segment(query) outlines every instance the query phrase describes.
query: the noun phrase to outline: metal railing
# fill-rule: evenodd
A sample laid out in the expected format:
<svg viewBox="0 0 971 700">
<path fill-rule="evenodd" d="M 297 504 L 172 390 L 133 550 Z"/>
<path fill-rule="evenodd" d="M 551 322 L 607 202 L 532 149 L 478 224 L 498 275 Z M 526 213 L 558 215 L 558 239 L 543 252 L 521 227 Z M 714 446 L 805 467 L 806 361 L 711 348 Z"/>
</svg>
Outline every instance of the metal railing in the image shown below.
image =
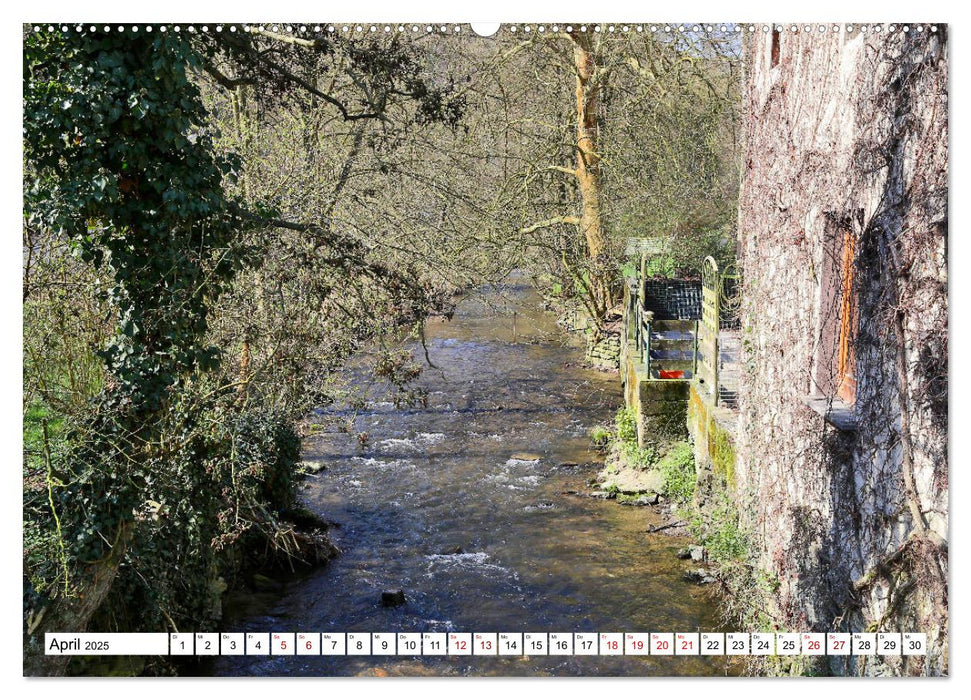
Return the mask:
<svg viewBox="0 0 971 700">
<path fill-rule="evenodd" d="M 731 407 L 735 405 L 738 352 L 737 309 L 737 292 L 726 295 L 728 287 L 737 284 L 737 275 L 721 271 L 713 257 L 709 256 L 702 266 L 702 307 L 700 320 L 678 320 L 656 319 L 651 311 L 644 309 L 643 278 L 629 278 L 627 282 L 627 334 L 637 351 L 637 359 L 645 366 L 648 376 L 653 379 L 692 379 L 697 381 L 700 391 L 716 406 L 723 403 Z"/>
<path fill-rule="evenodd" d="M 715 405 L 718 405 L 719 341 L 721 289 L 721 279 L 717 263 L 712 256 L 708 256 L 702 266 L 702 317 L 698 327 L 697 374 L 698 384 L 712 399 Z"/>
</svg>

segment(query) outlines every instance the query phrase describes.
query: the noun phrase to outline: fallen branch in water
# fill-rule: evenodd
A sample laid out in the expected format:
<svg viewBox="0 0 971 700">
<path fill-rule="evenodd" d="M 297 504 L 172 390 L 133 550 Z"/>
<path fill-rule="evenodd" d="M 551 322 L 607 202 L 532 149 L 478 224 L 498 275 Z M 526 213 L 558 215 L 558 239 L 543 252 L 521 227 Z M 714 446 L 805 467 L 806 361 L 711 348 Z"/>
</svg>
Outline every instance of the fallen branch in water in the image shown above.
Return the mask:
<svg viewBox="0 0 971 700">
<path fill-rule="evenodd" d="M 653 534 L 667 529 L 684 526 L 688 524 L 687 521 L 681 520 L 683 521 L 678 521 L 659 526 L 653 526 L 646 531 L 647 532 Z"/>
</svg>

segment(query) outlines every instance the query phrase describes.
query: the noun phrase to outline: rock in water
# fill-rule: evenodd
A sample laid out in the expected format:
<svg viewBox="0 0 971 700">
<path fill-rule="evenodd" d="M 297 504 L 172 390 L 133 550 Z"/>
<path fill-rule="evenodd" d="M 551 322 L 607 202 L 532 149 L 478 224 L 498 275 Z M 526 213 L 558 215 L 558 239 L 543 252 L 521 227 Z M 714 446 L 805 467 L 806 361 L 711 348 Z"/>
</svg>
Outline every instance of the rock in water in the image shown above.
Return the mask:
<svg viewBox="0 0 971 700">
<path fill-rule="evenodd" d="M 538 461 L 542 459 L 542 455 L 534 453 L 524 452 L 518 452 L 511 455 L 511 459 L 517 461 L 529 462 L 533 462 Z"/>
<path fill-rule="evenodd" d="M 717 579 L 711 572 L 703 568 L 698 568 L 686 572 L 684 576 L 685 580 L 695 584 L 704 585 L 715 583 Z"/>
<path fill-rule="evenodd" d="M 297 464 L 297 470 L 298 474 L 309 475 L 313 475 L 318 473 L 327 469 L 325 462 L 306 461 L 302 461 Z"/>
<path fill-rule="evenodd" d="M 386 607 L 396 607 L 406 604 L 406 599 L 403 590 L 396 591 L 386 591 L 382 593 L 381 600 L 382 605 Z"/>
</svg>

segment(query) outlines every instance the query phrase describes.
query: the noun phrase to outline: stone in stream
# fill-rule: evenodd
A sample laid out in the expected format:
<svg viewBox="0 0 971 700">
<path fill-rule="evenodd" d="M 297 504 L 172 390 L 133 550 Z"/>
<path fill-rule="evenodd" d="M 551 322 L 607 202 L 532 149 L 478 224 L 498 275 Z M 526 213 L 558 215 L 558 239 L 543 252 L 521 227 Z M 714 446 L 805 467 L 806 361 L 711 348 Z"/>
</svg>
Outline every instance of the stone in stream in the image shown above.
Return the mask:
<svg viewBox="0 0 971 700">
<path fill-rule="evenodd" d="M 717 579 L 711 572 L 703 568 L 697 568 L 685 572 L 684 577 L 689 582 L 701 585 L 705 585 L 715 583 Z"/>
<path fill-rule="evenodd" d="M 678 551 L 677 556 L 679 559 L 686 560 L 690 559 L 691 560 L 697 562 L 703 561 L 705 556 L 705 552 L 703 547 L 699 545 L 691 545 Z"/>
<path fill-rule="evenodd" d="M 384 607 L 397 607 L 405 604 L 406 602 L 405 594 L 403 590 L 399 590 L 397 591 L 388 591 L 382 592 L 381 598 L 381 602 Z"/>
<path fill-rule="evenodd" d="M 313 475 L 327 469 L 326 465 L 322 462 L 306 461 L 302 461 L 297 464 L 297 473 L 303 475 Z"/>
<path fill-rule="evenodd" d="M 616 498 L 618 504 L 629 506 L 643 506 L 656 505 L 659 495 L 653 492 L 642 494 L 618 494 Z"/>
<path fill-rule="evenodd" d="M 515 461 L 528 462 L 534 462 L 538 461 L 542 459 L 542 455 L 534 453 L 526 452 L 516 452 L 511 455 L 510 459 Z"/>
</svg>

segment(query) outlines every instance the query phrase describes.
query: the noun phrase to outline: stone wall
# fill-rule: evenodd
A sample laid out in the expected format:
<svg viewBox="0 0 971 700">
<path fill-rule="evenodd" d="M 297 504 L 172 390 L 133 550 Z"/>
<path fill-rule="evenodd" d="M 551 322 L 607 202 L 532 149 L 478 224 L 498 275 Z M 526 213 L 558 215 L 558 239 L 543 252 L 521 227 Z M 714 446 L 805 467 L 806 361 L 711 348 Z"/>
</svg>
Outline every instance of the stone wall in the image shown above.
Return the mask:
<svg viewBox="0 0 971 700">
<path fill-rule="evenodd" d="M 725 487 L 734 495 L 736 491 L 736 451 L 734 433 L 736 415 L 732 410 L 715 408 L 709 401 L 707 394 L 703 395 L 698 391 L 696 382 L 690 382 L 686 415 L 688 431 L 693 447 L 697 479 L 696 498 L 696 506 L 704 508 L 704 501 L 711 498 L 716 488 Z"/>
<path fill-rule="evenodd" d="M 605 369 L 615 370 L 619 368 L 621 352 L 621 333 L 616 330 L 611 330 L 601 335 L 591 332 L 587 333 L 585 359 L 590 364 Z"/>
<path fill-rule="evenodd" d="M 589 365 L 607 370 L 616 370 L 621 367 L 622 345 L 622 322 L 608 323 L 604 329 L 598 329 L 597 324 L 583 307 L 576 305 L 563 311 L 559 320 L 559 324 L 571 332 L 583 333 L 585 346 L 585 360 Z"/>
<path fill-rule="evenodd" d="M 947 552 L 948 522 L 947 407 L 947 28 L 935 32 L 759 33 L 745 37 L 744 149 L 739 217 L 739 253 L 743 277 L 742 342 L 735 482 L 746 523 L 756 536 L 761 567 L 779 577 L 778 614 L 782 625 L 796 630 L 873 629 L 928 632 L 930 657 L 882 657 L 848 667 L 844 659 L 829 657 L 835 672 L 866 673 L 947 673 Z M 833 315 L 825 290 L 825 270 L 831 265 L 834 221 L 855 236 L 853 290 L 856 300 L 855 403 L 843 407 L 823 375 L 831 360 L 820 352 L 831 342 Z M 915 489 L 909 498 L 905 482 L 912 475 Z"/>
</svg>

